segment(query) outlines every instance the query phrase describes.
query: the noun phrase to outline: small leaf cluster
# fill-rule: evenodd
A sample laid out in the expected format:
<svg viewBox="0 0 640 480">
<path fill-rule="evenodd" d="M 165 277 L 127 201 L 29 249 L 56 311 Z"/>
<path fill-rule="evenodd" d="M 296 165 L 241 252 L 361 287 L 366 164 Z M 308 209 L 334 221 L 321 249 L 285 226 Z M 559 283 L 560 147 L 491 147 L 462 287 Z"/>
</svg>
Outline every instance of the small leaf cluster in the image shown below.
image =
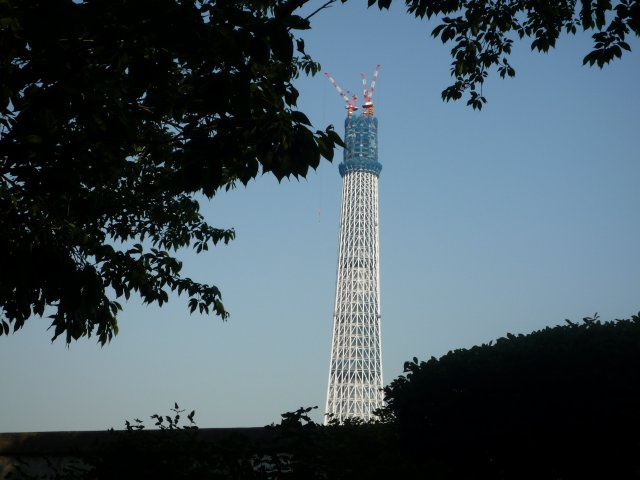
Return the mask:
<svg viewBox="0 0 640 480">
<path fill-rule="evenodd" d="M 531 38 L 531 49 L 544 52 L 554 47 L 561 34 L 575 34 L 578 30 L 593 31 L 593 50 L 584 57 L 583 64 L 596 65 L 601 68 L 613 60 L 622 56 L 623 50 L 630 51 L 630 45 L 625 41 L 628 35 L 640 36 L 640 2 L 636 0 L 559 0 L 405 0 L 407 11 L 418 18 L 438 18 L 440 22 L 431 32 L 432 36 L 439 39 L 444 43 L 453 42 L 451 72 L 454 83 L 442 91 L 443 101 L 458 100 L 467 92 L 467 104 L 474 109 L 481 109 L 487 100 L 482 94 L 482 87 L 491 69 L 495 68 L 501 77 L 513 77 L 516 72 L 508 60 L 515 38 Z M 380 9 L 389 8 L 392 0 L 368 0 L 369 6 L 376 4 Z"/>
<path fill-rule="evenodd" d="M 147 430 L 142 420 L 125 421 L 125 431 L 111 431 L 111 438 L 102 450 L 82 458 L 83 468 L 64 468 L 56 472 L 55 479 L 62 480 L 152 478 L 163 479 L 213 479 L 254 478 L 252 464 L 250 443 L 247 439 L 226 438 L 215 444 L 203 441 L 195 421 L 195 410 L 187 414 L 188 424 L 182 425 L 182 416 L 185 411 L 176 402 L 169 415 L 154 414 L 150 416 L 154 422 L 155 430 Z"/>
<path fill-rule="evenodd" d="M 94 334 L 103 345 L 117 333 L 118 299 L 137 293 L 145 303 L 164 304 L 172 291 L 187 294 L 189 310 L 228 316 L 218 288 L 183 277 L 173 251 L 192 246 L 198 254 L 219 243 L 226 244 L 236 236 L 232 228 L 213 228 L 201 215 L 197 196 L 210 197 L 268 172 L 279 179 L 304 177 L 323 157 L 330 159 L 341 141 L 332 128 L 314 132 L 307 117 L 296 108 L 298 93 L 292 83 L 299 74 L 316 74 L 320 67 L 304 51 L 304 40 L 295 38 L 292 32 L 309 28 L 309 22 L 295 13 L 306 1 L 249 0 L 237 2 L 158 0 L 53 0 L 42 1 L 8 0 L 0 2 L 0 250 L 0 335 L 19 330 L 32 315 L 49 316 L 54 339 L 62 335 L 67 342 Z"/>
<path fill-rule="evenodd" d="M 273 459 L 266 471 L 270 478 L 279 479 L 360 479 L 383 478 L 420 478 L 424 472 L 415 469 L 398 446 L 395 425 L 374 420 L 349 419 L 345 422 L 329 421 L 328 425 L 319 425 L 310 419 L 309 414 L 312 408 L 308 407 L 283 414 L 280 424 L 267 427 L 275 433 L 270 442 L 264 445 L 264 458 Z"/>
</svg>

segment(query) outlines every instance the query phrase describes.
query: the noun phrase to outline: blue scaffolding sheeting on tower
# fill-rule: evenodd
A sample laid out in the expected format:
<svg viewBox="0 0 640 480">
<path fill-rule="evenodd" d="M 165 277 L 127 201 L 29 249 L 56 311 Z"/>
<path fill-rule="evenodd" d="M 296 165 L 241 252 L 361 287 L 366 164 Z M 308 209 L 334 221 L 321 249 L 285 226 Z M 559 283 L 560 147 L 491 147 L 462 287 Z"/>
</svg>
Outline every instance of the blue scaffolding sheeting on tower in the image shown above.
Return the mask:
<svg viewBox="0 0 640 480">
<path fill-rule="evenodd" d="M 339 163 L 339 172 L 343 178 L 348 172 L 357 171 L 363 171 L 372 173 L 379 176 L 383 166 L 378 162 L 377 136 L 378 120 L 376 117 L 362 115 L 345 119 L 345 141 L 346 147 L 344 150 L 343 162 Z"/>
</svg>

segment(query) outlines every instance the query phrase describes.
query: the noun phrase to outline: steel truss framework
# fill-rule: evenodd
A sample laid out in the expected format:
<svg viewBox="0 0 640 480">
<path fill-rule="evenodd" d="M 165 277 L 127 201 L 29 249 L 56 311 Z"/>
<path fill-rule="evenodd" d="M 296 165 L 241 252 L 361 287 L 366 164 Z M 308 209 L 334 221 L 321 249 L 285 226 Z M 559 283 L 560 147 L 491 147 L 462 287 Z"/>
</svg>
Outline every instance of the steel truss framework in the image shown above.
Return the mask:
<svg viewBox="0 0 640 480">
<path fill-rule="evenodd" d="M 333 333 L 326 406 L 327 419 L 334 418 L 341 422 L 348 418 L 372 419 L 375 410 L 383 406 L 380 297 L 378 202 L 378 178 L 381 168 L 377 160 L 377 118 L 364 115 L 356 118 L 348 118 L 345 123 L 345 138 L 346 146 L 343 163 L 339 164 L 343 182 L 335 305 L 333 324 Z"/>
</svg>

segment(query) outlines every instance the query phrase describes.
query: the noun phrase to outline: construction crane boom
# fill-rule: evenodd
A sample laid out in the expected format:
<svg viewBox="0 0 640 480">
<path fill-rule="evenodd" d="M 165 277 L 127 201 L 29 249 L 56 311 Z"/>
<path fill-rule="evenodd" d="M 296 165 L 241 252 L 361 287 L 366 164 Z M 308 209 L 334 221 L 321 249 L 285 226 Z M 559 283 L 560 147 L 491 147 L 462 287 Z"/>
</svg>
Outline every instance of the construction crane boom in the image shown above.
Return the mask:
<svg viewBox="0 0 640 480">
<path fill-rule="evenodd" d="M 355 95 L 350 99 L 337 83 L 333 77 L 327 72 L 324 73 L 336 89 L 346 102 L 346 107 L 348 116 L 351 117 L 354 111 L 358 110 L 358 107 L 356 106 L 357 98 Z"/>
<path fill-rule="evenodd" d="M 366 78 L 364 73 L 361 74 L 362 78 L 363 91 L 364 101 L 363 107 L 365 115 L 373 115 L 373 104 L 372 99 L 379 72 L 380 65 L 378 64 L 374 72 L 369 88 L 367 88 Z"/>
<path fill-rule="evenodd" d="M 361 74 L 362 80 L 362 86 L 364 99 L 363 108 L 363 115 L 372 116 L 374 112 L 372 99 L 379 72 L 380 66 L 378 63 L 373 75 L 370 86 L 368 88 L 367 85 L 366 78 L 364 73 Z M 345 100 L 348 117 L 350 118 L 355 110 L 359 109 L 356 105 L 357 97 L 355 95 L 351 98 L 347 95 L 328 72 L 324 72 L 325 75 L 330 81 L 344 100 Z"/>
</svg>

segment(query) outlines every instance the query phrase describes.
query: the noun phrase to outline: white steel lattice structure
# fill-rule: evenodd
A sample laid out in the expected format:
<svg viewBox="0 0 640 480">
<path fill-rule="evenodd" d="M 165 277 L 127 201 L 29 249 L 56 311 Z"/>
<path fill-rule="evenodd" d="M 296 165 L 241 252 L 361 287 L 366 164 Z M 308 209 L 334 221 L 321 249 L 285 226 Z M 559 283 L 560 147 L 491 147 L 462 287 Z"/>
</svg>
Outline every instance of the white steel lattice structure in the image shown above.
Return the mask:
<svg viewBox="0 0 640 480">
<path fill-rule="evenodd" d="M 378 161 L 377 144 L 377 122 L 371 100 L 378 69 L 368 91 L 363 78 L 365 101 L 362 115 L 354 116 L 355 105 L 353 100 L 343 95 L 347 103 L 347 118 L 345 122 L 345 144 L 344 156 L 339 168 L 343 181 L 335 305 L 326 407 L 327 419 L 332 418 L 341 422 L 349 418 L 371 419 L 375 410 L 383 406 L 383 388 L 381 338 L 378 205 L 378 179 L 382 166 Z"/>
</svg>

